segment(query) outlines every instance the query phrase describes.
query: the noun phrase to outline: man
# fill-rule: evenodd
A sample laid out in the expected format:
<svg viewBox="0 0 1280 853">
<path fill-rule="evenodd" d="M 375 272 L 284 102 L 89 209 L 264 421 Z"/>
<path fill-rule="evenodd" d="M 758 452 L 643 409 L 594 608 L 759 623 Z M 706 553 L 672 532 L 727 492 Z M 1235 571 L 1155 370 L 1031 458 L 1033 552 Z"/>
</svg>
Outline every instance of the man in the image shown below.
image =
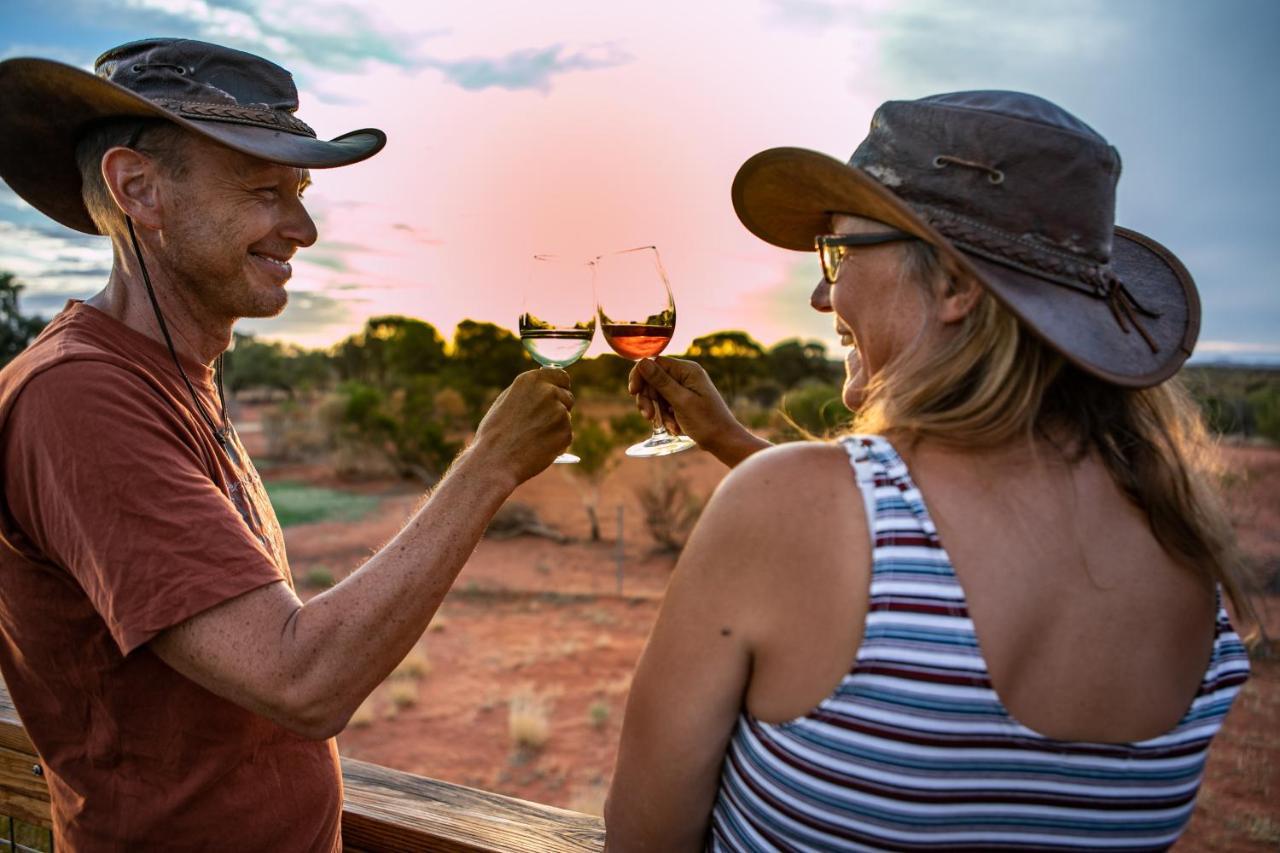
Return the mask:
<svg viewBox="0 0 1280 853">
<path fill-rule="evenodd" d="M 333 735 L 416 642 L 495 511 L 519 483 L 541 470 L 569 443 L 572 399 L 563 371 L 532 371 L 519 377 L 487 414 L 469 448 L 402 531 L 350 578 L 304 604 L 294 593 L 278 525 L 258 477 L 226 418 L 216 364 L 239 317 L 276 315 L 285 307 L 292 255 L 318 238 L 300 198 L 312 168 L 346 165 L 376 154 L 386 139 L 379 130 L 359 130 L 326 143 L 294 116 L 297 92 L 287 71 L 261 58 L 219 46 L 184 40 L 150 40 L 117 47 L 97 60 L 97 77 L 58 63 L 25 58 L 0 63 L 0 176 L 29 203 L 67 226 L 111 237 L 115 260 L 107 287 L 86 302 L 70 304 L 0 376 L 0 669 L 45 766 L 58 849 L 225 849 L 303 851 L 340 849 L 341 780 Z"/>
</svg>

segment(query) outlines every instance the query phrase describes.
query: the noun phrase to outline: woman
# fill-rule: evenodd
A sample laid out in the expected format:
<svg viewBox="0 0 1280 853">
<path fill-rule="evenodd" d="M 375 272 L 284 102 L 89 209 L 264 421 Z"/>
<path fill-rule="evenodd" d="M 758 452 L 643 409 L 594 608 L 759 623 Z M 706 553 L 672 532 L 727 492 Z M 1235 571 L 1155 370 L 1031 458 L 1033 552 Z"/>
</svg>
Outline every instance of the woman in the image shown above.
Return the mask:
<svg viewBox="0 0 1280 853">
<path fill-rule="evenodd" d="M 799 443 L 768 450 L 734 421 L 703 373 L 687 362 L 643 363 L 631 390 L 663 399 L 668 422 L 736 468 L 717 491 L 682 556 L 632 686 L 606 818 L 610 849 L 1153 849 L 1172 845 L 1190 817 L 1208 745 L 1248 672 L 1247 657 L 1221 606 L 1220 588 L 1235 596 L 1230 527 L 1210 495 L 1198 456 L 1204 437 L 1193 407 L 1168 380 L 1191 351 L 1198 329 L 1198 302 L 1191 276 L 1165 248 L 1112 222 L 1119 156 L 1097 133 L 1052 103 L 1022 93 L 969 92 L 884 104 L 849 165 L 800 149 L 771 149 L 748 160 L 734 181 L 734 206 L 748 230 L 791 250 L 818 247 L 825 276 L 811 298 L 851 349 L 843 395 L 857 432 L 836 443 Z"/>
</svg>

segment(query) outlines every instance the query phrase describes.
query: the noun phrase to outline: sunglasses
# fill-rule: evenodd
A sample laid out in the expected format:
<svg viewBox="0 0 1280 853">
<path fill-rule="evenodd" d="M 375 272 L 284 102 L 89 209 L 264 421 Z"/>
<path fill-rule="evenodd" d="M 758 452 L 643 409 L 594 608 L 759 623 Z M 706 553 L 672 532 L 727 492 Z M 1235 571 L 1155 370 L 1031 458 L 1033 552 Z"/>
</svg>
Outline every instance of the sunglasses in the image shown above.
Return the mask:
<svg viewBox="0 0 1280 853">
<path fill-rule="evenodd" d="M 918 240 L 920 237 L 901 231 L 894 230 L 883 232 L 841 235 L 820 235 L 815 238 L 815 248 L 819 255 L 825 280 L 830 284 L 835 284 L 839 266 L 852 248 L 878 245 L 893 242 Z"/>
</svg>

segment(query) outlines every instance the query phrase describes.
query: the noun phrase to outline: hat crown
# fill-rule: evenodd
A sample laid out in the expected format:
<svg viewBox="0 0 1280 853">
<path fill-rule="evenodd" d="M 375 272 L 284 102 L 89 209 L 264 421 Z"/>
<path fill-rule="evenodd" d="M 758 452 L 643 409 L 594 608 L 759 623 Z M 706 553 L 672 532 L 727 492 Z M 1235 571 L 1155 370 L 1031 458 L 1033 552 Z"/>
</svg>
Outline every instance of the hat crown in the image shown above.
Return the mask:
<svg viewBox="0 0 1280 853">
<path fill-rule="evenodd" d="M 272 110 L 292 114 L 298 108 L 298 95 L 292 76 L 287 70 L 261 57 L 219 45 L 194 40 L 163 38 L 131 42 L 104 52 L 95 63 L 95 74 L 151 100 L 171 100 L 210 105 Z"/>
<path fill-rule="evenodd" d="M 887 101 L 872 118 L 871 130 L 849 161 L 913 206 L 946 233 L 946 226 L 987 231 L 999 242 L 1071 255 L 1083 262 L 1105 266 L 1111 259 L 1116 185 L 1120 171 L 1120 155 L 1097 132 L 1069 112 L 1042 98 L 1019 92 L 973 91 L 943 94 L 912 101 Z"/>
</svg>

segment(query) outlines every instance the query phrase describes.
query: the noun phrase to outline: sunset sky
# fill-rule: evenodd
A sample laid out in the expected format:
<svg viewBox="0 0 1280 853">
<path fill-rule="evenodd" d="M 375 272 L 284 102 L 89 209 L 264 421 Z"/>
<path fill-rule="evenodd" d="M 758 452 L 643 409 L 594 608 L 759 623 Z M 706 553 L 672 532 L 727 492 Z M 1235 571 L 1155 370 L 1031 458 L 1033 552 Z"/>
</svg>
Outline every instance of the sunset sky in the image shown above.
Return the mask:
<svg viewBox="0 0 1280 853">
<path fill-rule="evenodd" d="M 139 37 L 174 35 L 216 41 L 265 55 L 293 71 L 303 98 L 299 115 L 326 139 L 359 127 L 380 126 L 390 137 L 386 151 L 364 164 L 315 174 L 306 201 L 320 228 L 320 242 L 297 256 L 289 309 L 278 319 L 243 323 L 246 331 L 312 346 L 332 344 L 378 313 L 411 314 L 435 323 L 447 337 L 464 316 L 515 327 L 527 257 L 538 251 L 586 257 L 643 244 L 658 245 L 676 296 L 679 321 L 673 352 L 707 331 L 741 327 L 766 344 L 797 335 L 834 344 L 830 319 L 809 310 L 806 297 L 818 275 L 815 257 L 769 247 L 739 225 L 729 202 L 729 186 L 741 161 L 765 147 L 796 144 L 847 159 L 881 101 L 972 88 L 1020 89 L 1049 97 L 1083 118 L 1122 152 L 1117 222 L 1144 231 L 1177 251 L 1199 282 L 1205 315 L 1197 357 L 1280 361 L 1280 246 L 1277 224 L 1280 52 L 1280 3 L 1056 0 L 860 0 L 779 0 L 408 3 L 257 0 L 5 0 L 0 10 L 0 57 L 41 56 L 85 67 L 104 49 Z M 27 283 L 22 305 L 46 315 L 101 288 L 110 265 L 109 245 L 46 220 L 0 184 L 0 266 Z"/>
</svg>

